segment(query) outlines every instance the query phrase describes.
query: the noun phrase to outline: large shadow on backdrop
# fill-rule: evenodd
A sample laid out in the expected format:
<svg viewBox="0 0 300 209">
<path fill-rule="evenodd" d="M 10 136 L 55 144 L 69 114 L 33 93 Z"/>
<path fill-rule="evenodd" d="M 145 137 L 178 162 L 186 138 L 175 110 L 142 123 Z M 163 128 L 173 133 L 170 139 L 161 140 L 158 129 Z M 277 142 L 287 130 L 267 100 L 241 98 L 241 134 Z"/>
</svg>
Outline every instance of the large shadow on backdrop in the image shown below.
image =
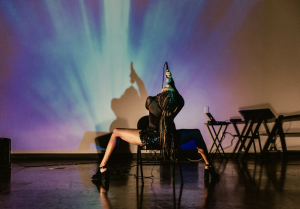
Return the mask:
<svg viewBox="0 0 300 209">
<path fill-rule="evenodd" d="M 138 90 L 132 85 L 126 89 L 124 93 L 120 98 L 116 98 L 112 99 L 111 104 L 111 108 L 117 118 L 110 124 L 109 132 L 101 132 L 89 131 L 85 132 L 78 149 L 79 152 L 89 152 L 93 147 L 95 145 L 98 152 L 106 151 L 105 150 L 113 130 L 116 128 L 136 128 L 138 120 L 143 116 L 148 113 L 145 107 L 145 103 L 148 96 L 144 83 L 141 79 L 137 74 L 133 66 L 133 62 L 131 62 L 130 71 L 130 76 L 129 76 L 131 84 L 137 83 Z M 130 153 L 130 148 L 129 143 L 122 140 L 119 140 L 117 148 L 116 147 L 115 152 L 124 153 Z M 100 124 L 96 126 L 96 131 L 100 125 Z"/>
<path fill-rule="evenodd" d="M 136 82 L 138 89 L 137 91 L 133 86 L 131 86 L 125 90 L 124 94 L 119 98 L 114 98 L 111 102 L 111 107 L 113 111 L 116 116 L 116 120 L 114 120 L 110 126 L 110 133 L 116 128 L 135 128 L 138 121 L 141 117 L 147 114 L 145 107 L 145 103 L 148 96 L 145 86 L 142 80 L 138 76 L 135 71 L 133 67 L 133 63 L 131 61 L 131 66 L 130 81 L 132 84 Z"/>
</svg>

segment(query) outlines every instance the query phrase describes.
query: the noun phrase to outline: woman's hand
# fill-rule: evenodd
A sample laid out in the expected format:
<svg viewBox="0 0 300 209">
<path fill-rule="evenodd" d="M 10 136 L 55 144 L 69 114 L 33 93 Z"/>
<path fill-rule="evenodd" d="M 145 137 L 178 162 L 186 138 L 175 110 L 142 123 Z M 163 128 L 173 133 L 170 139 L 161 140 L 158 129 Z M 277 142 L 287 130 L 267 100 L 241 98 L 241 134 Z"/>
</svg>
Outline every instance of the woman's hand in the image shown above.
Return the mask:
<svg viewBox="0 0 300 209">
<path fill-rule="evenodd" d="M 169 84 L 172 80 L 172 75 L 169 69 L 167 69 L 165 76 L 167 84 L 168 82 Z"/>
<path fill-rule="evenodd" d="M 167 69 L 165 76 L 165 78 L 172 78 L 172 75 L 169 69 Z"/>
</svg>

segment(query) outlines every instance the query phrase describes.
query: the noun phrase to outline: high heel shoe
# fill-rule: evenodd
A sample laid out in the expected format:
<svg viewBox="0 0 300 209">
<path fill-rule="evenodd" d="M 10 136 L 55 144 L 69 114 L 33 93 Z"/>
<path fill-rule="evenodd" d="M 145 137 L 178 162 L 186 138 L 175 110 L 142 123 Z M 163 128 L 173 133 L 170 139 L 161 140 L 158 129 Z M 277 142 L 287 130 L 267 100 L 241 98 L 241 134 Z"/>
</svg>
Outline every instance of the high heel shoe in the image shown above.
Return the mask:
<svg viewBox="0 0 300 209">
<path fill-rule="evenodd" d="M 216 172 L 213 166 L 211 165 L 207 165 L 206 163 L 206 167 L 204 171 L 204 177 L 205 181 L 208 181 L 209 179 L 209 173 L 211 176 L 211 178 L 216 179 L 217 179 L 221 176 L 217 173 Z"/>
<path fill-rule="evenodd" d="M 96 181 L 103 180 L 107 180 L 108 182 L 109 178 L 109 170 L 107 169 L 106 171 L 102 172 L 100 170 L 108 167 L 106 166 L 100 166 L 102 167 L 98 167 L 96 174 L 91 177 L 92 180 L 98 180 Z"/>
</svg>

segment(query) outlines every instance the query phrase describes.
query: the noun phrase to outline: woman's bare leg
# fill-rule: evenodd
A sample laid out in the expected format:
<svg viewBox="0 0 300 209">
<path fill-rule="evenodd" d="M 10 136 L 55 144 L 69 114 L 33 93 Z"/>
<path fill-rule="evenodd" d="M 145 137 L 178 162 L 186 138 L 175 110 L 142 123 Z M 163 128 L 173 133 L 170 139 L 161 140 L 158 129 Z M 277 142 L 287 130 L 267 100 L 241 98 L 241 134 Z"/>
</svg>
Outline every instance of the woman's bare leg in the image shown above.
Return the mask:
<svg viewBox="0 0 300 209">
<path fill-rule="evenodd" d="M 209 165 L 211 164 L 211 160 L 210 160 L 207 148 L 205 142 L 199 129 L 179 129 L 178 131 L 180 135 L 180 144 L 184 144 L 192 140 L 196 140 L 195 141 L 196 146 L 203 158 L 206 164 Z"/>
<path fill-rule="evenodd" d="M 129 143 L 137 145 L 142 145 L 139 134 L 140 130 L 136 129 L 124 129 L 116 128 L 118 129 L 114 129 L 108 144 L 103 158 L 101 162 L 99 167 L 105 166 L 115 147 L 117 142 L 117 137 L 121 138 L 123 140 L 128 142 Z M 99 170 L 102 172 L 106 170 L 106 169 L 107 168 Z"/>
</svg>

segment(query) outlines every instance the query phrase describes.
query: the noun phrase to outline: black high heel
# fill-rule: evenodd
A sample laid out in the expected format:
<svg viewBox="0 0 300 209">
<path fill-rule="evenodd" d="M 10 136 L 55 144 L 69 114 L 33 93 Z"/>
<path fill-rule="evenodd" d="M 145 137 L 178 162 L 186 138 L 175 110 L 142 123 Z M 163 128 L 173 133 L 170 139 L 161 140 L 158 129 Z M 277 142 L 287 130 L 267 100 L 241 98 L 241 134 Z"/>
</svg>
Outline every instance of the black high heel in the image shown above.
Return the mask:
<svg viewBox="0 0 300 209">
<path fill-rule="evenodd" d="M 207 167 L 209 168 L 205 168 L 204 173 L 204 177 L 205 181 L 208 181 L 209 179 L 209 175 L 211 175 L 211 178 L 216 179 L 217 179 L 221 176 L 217 173 L 216 172 L 213 166 L 211 165 L 207 165 L 206 163 L 206 167 Z"/>
<path fill-rule="evenodd" d="M 107 166 L 100 166 L 102 167 L 98 167 L 96 174 L 91 177 L 92 180 L 97 180 L 97 181 L 101 180 L 108 181 L 109 179 L 109 170 L 107 169 L 106 171 L 102 172 L 99 170 L 102 169 L 107 168 Z"/>
</svg>

